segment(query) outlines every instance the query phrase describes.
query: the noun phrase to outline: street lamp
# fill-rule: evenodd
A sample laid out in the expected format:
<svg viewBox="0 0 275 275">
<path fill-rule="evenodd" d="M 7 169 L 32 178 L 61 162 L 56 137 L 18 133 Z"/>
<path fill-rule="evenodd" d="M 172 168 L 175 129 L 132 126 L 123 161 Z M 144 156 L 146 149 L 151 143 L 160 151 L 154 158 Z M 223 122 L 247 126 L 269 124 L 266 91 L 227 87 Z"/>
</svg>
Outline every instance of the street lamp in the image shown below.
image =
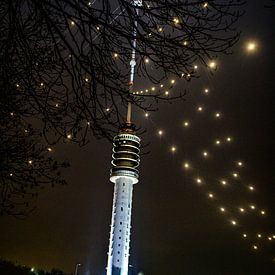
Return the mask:
<svg viewBox="0 0 275 275">
<path fill-rule="evenodd" d="M 75 269 L 75 275 L 78 275 L 78 268 L 82 265 L 79 263 L 77 263 Z"/>
</svg>

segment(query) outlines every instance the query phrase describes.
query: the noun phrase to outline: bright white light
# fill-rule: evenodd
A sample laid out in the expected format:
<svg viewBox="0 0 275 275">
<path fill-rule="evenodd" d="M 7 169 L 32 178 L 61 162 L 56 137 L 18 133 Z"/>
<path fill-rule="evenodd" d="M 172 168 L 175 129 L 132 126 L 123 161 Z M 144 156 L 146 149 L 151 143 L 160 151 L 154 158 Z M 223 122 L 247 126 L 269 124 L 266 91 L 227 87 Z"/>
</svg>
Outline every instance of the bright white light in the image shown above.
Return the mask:
<svg viewBox="0 0 275 275">
<path fill-rule="evenodd" d="M 254 210 L 256 207 L 254 205 L 250 205 L 250 208 Z"/>
<path fill-rule="evenodd" d="M 231 143 L 232 139 L 231 137 L 227 137 L 226 139 L 229 143 L 230 141 Z"/>
<path fill-rule="evenodd" d="M 13 174 L 11 173 L 8 175 L 13 176 Z"/>
<path fill-rule="evenodd" d="M 74 26 L 76 24 L 74 23 L 76 22 L 72 21 L 70 22 L 71 26 Z"/>
<path fill-rule="evenodd" d="M 203 181 L 199 178 L 197 178 L 196 181 L 197 183 L 201 183 Z"/>
<path fill-rule="evenodd" d="M 159 136 L 162 136 L 163 135 L 163 131 L 161 130 L 159 130 L 158 133 Z"/>
<path fill-rule="evenodd" d="M 185 127 L 188 127 L 189 126 L 189 122 L 187 121 L 185 121 L 184 124 Z"/>
<path fill-rule="evenodd" d="M 213 198 L 215 196 L 211 193 L 209 193 L 208 196 L 209 198 Z"/>
<path fill-rule="evenodd" d="M 203 154 L 204 157 L 207 157 L 208 156 L 208 152 L 206 151 L 204 151 Z"/>
<path fill-rule="evenodd" d="M 215 141 L 216 145 L 220 145 L 221 141 L 220 143 L 220 140 L 217 140 Z"/>
<path fill-rule="evenodd" d="M 194 65 L 194 69 L 197 70 L 198 68 L 198 66 L 196 65 Z"/>
<path fill-rule="evenodd" d="M 236 225 L 238 223 L 234 220 L 232 220 L 231 223 L 232 225 Z"/>
<path fill-rule="evenodd" d="M 173 78 L 170 82 L 172 83 L 170 84 L 174 84 L 175 82 L 175 80 Z"/>
<path fill-rule="evenodd" d="M 154 91 L 155 91 L 155 87 L 151 87 L 151 90 Z"/>
<path fill-rule="evenodd" d="M 175 152 L 176 151 L 176 147 L 174 146 L 172 146 L 171 149 L 172 152 Z"/>
<path fill-rule="evenodd" d="M 149 58 L 146 58 L 145 61 L 145 63 L 149 63 Z"/>
<path fill-rule="evenodd" d="M 243 163 L 239 161 L 238 164 L 238 166 L 243 166 Z"/>
<path fill-rule="evenodd" d="M 261 234 L 257 234 L 257 237 L 260 238 L 263 236 Z"/>
<path fill-rule="evenodd" d="M 255 245 L 253 245 L 253 249 L 256 250 L 259 248 Z"/>
<path fill-rule="evenodd" d="M 218 118 L 222 117 L 221 116 L 221 115 L 218 111 L 216 114 L 215 112 L 215 117 Z"/>
<path fill-rule="evenodd" d="M 224 180 L 223 180 L 220 182 L 224 185 L 226 185 L 228 183 Z"/>
<path fill-rule="evenodd" d="M 200 112 L 203 111 L 203 107 L 201 106 L 200 106 L 196 109 Z"/>
<path fill-rule="evenodd" d="M 118 54 L 116 53 L 114 53 L 114 57 L 117 58 L 118 56 Z"/>
<path fill-rule="evenodd" d="M 50 152 L 52 152 L 52 148 L 48 147 L 47 150 Z"/>
<path fill-rule="evenodd" d="M 220 210 L 221 212 L 225 212 L 225 208 L 223 207 L 221 207 Z"/>
<path fill-rule="evenodd" d="M 190 168 L 190 167 L 189 163 L 185 162 L 184 165 L 185 170 L 186 169 Z"/>
<path fill-rule="evenodd" d="M 243 236 L 245 238 L 247 238 L 247 234 L 244 233 Z"/>
<path fill-rule="evenodd" d="M 204 92 L 204 93 L 208 94 L 209 93 L 209 89 L 205 89 Z"/>
<path fill-rule="evenodd" d="M 240 212 L 245 212 L 244 208 L 239 208 Z"/>
<path fill-rule="evenodd" d="M 257 48 L 257 44 L 255 42 L 251 41 L 247 43 L 246 48 L 247 52 L 252 53 L 250 52 L 255 52 L 255 51 Z"/>
<path fill-rule="evenodd" d="M 164 31 L 163 30 L 163 28 L 161 27 L 157 30 L 160 32 Z"/>
<path fill-rule="evenodd" d="M 167 91 L 165 91 L 165 95 L 168 96 L 169 94 L 169 92 Z"/>
<path fill-rule="evenodd" d="M 149 115 L 146 111 L 145 116 L 145 117 L 149 117 Z"/>
<path fill-rule="evenodd" d="M 254 187 L 253 186 L 249 186 L 249 188 L 252 192 L 254 189 Z"/>
<path fill-rule="evenodd" d="M 32 160 L 28 160 L 28 163 L 31 164 L 32 164 Z"/>
<path fill-rule="evenodd" d="M 179 19 L 175 17 L 174 19 L 173 17 L 173 21 L 176 25 L 177 24 L 179 23 Z"/>
<path fill-rule="evenodd" d="M 237 178 L 238 176 L 238 174 L 237 173 L 233 173 L 233 177 Z"/>
<path fill-rule="evenodd" d="M 261 215 L 265 215 L 266 213 L 263 209 L 261 212 Z"/>
<path fill-rule="evenodd" d="M 272 237 L 268 237 L 268 240 L 271 241 L 272 241 Z"/>
<path fill-rule="evenodd" d="M 72 138 L 72 135 L 71 134 L 67 134 L 67 138 L 70 139 Z"/>
<path fill-rule="evenodd" d="M 212 69 L 214 69 L 218 66 L 217 65 L 215 61 L 211 61 L 208 66 Z"/>
</svg>

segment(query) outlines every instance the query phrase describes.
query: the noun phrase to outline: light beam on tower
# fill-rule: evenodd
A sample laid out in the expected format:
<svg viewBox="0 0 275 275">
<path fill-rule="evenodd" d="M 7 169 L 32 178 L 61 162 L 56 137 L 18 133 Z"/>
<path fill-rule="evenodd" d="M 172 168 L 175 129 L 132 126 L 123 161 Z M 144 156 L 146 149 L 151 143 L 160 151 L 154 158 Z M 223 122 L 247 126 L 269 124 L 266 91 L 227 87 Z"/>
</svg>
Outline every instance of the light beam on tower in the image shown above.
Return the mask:
<svg viewBox="0 0 275 275">
<path fill-rule="evenodd" d="M 135 135 L 134 126 L 132 123 L 132 108 L 130 100 L 128 103 L 126 125 L 120 129 L 118 135 L 114 137 L 113 142 L 112 166 L 110 180 L 114 185 L 114 189 L 111 224 L 107 268 L 107 275 L 128 275 L 130 241 L 130 238 L 132 201 L 133 185 L 138 182 L 138 172 L 137 168 L 139 164 L 140 160 L 139 154 L 140 150 L 140 138 Z M 129 86 L 129 93 L 132 94 L 133 90 L 133 84 L 136 62 L 136 38 L 137 20 L 135 20 L 134 24 L 132 46 L 132 52 L 130 64 L 131 68 Z M 132 2 L 135 7 L 142 6 L 142 0 L 133 0 Z M 136 15 L 138 15 L 139 10 L 137 7 L 136 11 Z"/>
</svg>

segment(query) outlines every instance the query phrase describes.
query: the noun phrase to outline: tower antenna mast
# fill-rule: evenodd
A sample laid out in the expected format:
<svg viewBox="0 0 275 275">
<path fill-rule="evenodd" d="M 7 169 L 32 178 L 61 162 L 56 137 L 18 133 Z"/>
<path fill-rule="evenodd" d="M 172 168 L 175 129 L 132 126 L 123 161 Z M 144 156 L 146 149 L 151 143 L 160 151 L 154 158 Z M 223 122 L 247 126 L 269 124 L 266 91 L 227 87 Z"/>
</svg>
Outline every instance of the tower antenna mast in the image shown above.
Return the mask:
<svg viewBox="0 0 275 275">
<path fill-rule="evenodd" d="M 136 37 L 137 33 L 137 29 L 138 23 L 136 18 L 134 22 L 133 34 L 132 47 L 132 51 L 130 65 L 131 68 L 130 73 L 129 90 L 129 94 L 132 94 L 133 92 L 133 85 L 135 72 L 136 60 L 136 51 L 137 41 Z M 127 112 L 127 118 L 126 123 L 127 125 L 131 125 L 132 123 L 132 105 L 130 101 L 128 101 Z M 135 7 L 139 7 L 142 6 L 142 0 L 133 0 L 133 2 L 132 2 Z M 139 9 L 137 8 L 135 10 L 136 12 L 137 17 L 139 13 Z"/>
</svg>

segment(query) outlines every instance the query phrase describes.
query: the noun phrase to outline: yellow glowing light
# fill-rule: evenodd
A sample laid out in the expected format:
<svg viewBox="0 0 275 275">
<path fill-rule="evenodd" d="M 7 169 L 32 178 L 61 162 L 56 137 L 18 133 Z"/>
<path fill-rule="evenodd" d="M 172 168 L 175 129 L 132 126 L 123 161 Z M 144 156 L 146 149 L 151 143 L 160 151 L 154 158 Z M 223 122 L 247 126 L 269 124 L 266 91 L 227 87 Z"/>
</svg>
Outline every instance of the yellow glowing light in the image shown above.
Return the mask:
<svg viewBox="0 0 275 275">
<path fill-rule="evenodd" d="M 196 181 L 197 183 L 201 183 L 203 181 L 199 178 L 197 178 Z"/>
<path fill-rule="evenodd" d="M 188 44 L 187 40 L 186 42 L 185 40 L 183 43 L 184 46 L 187 46 Z"/>
<path fill-rule="evenodd" d="M 163 131 L 161 130 L 159 130 L 158 133 L 159 136 L 162 136 L 163 135 Z"/>
<path fill-rule="evenodd" d="M 220 145 L 221 141 L 220 143 L 220 140 L 217 140 L 215 141 L 216 145 Z"/>
<path fill-rule="evenodd" d="M 230 141 L 231 143 L 232 139 L 231 137 L 227 137 L 226 139 L 229 143 Z"/>
<path fill-rule="evenodd" d="M 225 208 L 223 207 L 221 207 L 220 210 L 221 212 L 225 212 Z"/>
<path fill-rule="evenodd" d="M 176 25 L 177 24 L 179 23 L 179 19 L 178 18 L 174 18 L 173 21 Z"/>
<path fill-rule="evenodd" d="M 150 116 L 149 115 L 146 111 L 145 116 L 146 117 Z"/>
<path fill-rule="evenodd" d="M 206 1 L 203 5 L 203 8 L 207 8 L 208 7 L 208 3 Z"/>
<path fill-rule="evenodd" d="M 204 151 L 203 154 L 204 157 L 207 157 L 208 156 L 208 152 L 206 151 Z"/>
<path fill-rule="evenodd" d="M 273 235 L 272 238 L 275 239 L 275 235 Z"/>
<path fill-rule="evenodd" d="M 143 91 L 140 91 L 141 94 L 143 94 Z"/>
<path fill-rule="evenodd" d="M 159 86 L 162 88 L 165 86 L 162 84 Z"/>
<path fill-rule="evenodd" d="M 194 65 L 194 69 L 197 70 L 198 68 L 198 66 L 196 65 Z"/>
<path fill-rule="evenodd" d="M 146 89 L 145 92 L 148 93 L 148 89 Z"/>
<path fill-rule="evenodd" d="M 176 151 L 176 147 L 174 146 L 172 146 L 171 149 L 172 152 L 175 152 Z"/>
<path fill-rule="evenodd" d="M 249 186 L 249 188 L 252 192 L 254 189 L 254 187 L 253 186 Z"/>
<path fill-rule="evenodd" d="M 90 122 L 87 122 L 88 127 L 90 124 Z"/>
<path fill-rule="evenodd" d="M 243 166 L 243 163 L 239 161 L 238 164 L 238 166 Z"/>
<path fill-rule="evenodd" d="M 170 84 L 174 84 L 175 82 L 175 80 L 173 78 L 170 82 L 172 83 Z"/>
<path fill-rule="evenodd" d="M 28 163 L 31 164 L 32 164 L 32 160 L 28 160 Z"/>
<path fill-rule="evenodd" d="M 257 234 L 257 237 L 260 238 L 263 236 L 261 234 Z"/>
<path fill-rule="evenodd" d="M 200 112 L 203 111 L 203 107 L 201 106 L 200 106 L 196 109 Z"/>
<path fill-rule="evenodd" d="M 216 114 L 215 112 L 215 117 L 217 118 L 221 117 L 221 114 L 217 112 Z"/>
<path fill-rule="evenodd" d="M 71 134 L 67 134 L 67 138 L 70 139 L 72 138 L 72 135 Z"/>
<path fill-rule="evenodd" d="M 106 108 L 106 112 L 109 112 L 110 110 L 110 108 Z"/>
<path fill-rule="evenodd" d="M 224 185 L 226 185 L 228 183 L 224 180 L 223 180 L 220 182 Z"/>
<path fill-rule="evenodd" d="M 185 127 L 188 127 L 189 126 L 189 122 L 187 121 L 185 121 L 184 124 Z"/>
<path fill-rule="evenodd" d="M 40 84 L 41 87 L 45 85 L 44 84 L 42 81 Z"/>
<path fill-rule="evenodd" d="M 266 213 L 263 209 L 261 212 L 262 215 L 265 215 Z"/>
<path fill-rule="evenodd" d="M 116 53 L 114 53 L 114 57 L 117 58 L 118 56 L 118 54 Z"/>
<path fill-rule="evenodd" d="M 155 91 L 155 87 L 151 87 L 151 90 L 154 91 Z"/>
<path fill-rule="evenodd" d="M 245 238 L 247 238 L 247 234 L 244 233 L 243 236 Z"/>
<path fill-rule="evenodd" d="M 55 107 L 59 107 L 59 104 L 57 103 L 56 102 Z"/>
<path fill-rule="evenodd" d="M 33 272 L 35 271 L 35 268 L 33 266 L 30 271 Z"/>
<path fill-rule="evenodd" d="M 255 42 L 251 41 L 247 43 L 246 48 L 247 52 L 254 52 L 257 48 L 257 44 Z"/>
<path fill-rule="evenodd" d="M 88 82 L 90 80 L 87 78 L 85 78 L 85 81 Z"/>
<path fill-rule="evenodd" d="M 245 209 L 243 208 L 239 208 L 240 212 L 245 212 Z"/>
<path fill-rule="evenodd" d="M 187 168 L 191 168 L 190 167 L 189 163 L 185 162 L 184 164 L 184 168 L 189 169 Z"/>
<path fill-rule="evenodd" d="M 238 223 L 234 220 L 232 220 L 231 223 L 232 225 L 236 225 Z"/>
<path fill-rule="evenodd" d="M 215 196 L 211 193 L 209 193 L 208 196 L 209 198 L 213 198 Z"/>
<path fill-rule="evenodd" d="M 268 237 L 268 240 L 271 241 L 272 241 L 272 237 Z"/>
<path fill-rule="evenodd" d="M 168 96 L 169 94 L 169 92 L 167 91 L 165 91 L 165 95 Z"/>
<path fill-rule="evenodd" d="M 16 84 L 16 87 L 19 88 L 19 84 Z"/>
<path fill-rule="evenodd" d="M 11 173 L 8 175 L 13 176 L 13 174 Z"/>
<path fill-rule="evenodd" d="M 163 28 L 161 27 L 157 30 L 160 32 L 164 31 L 163 30 Z"/>
<path fill-rule="evenodd" d="M 212 69 L 215 69 L 217 65 L 215 61 L 211 61 L 208 66 Z"/>
<path fill-rule="evenodd" d="M 208 94 L 209 93 L 209 89 L 204 89 L 204 93 Z"/>
<path fill-rule="evenodd" d="M 74 23 L 76 22 L 72 21 L 70 22 L 71 26 L 74 26 L 76 24 Z"/>
<path fill-rule="evenodd" d="M 254 210 L 256 207 L 254 205 L 250 205 L 250 208 Z"/>
<path fill-rule="evenodd" d="M 256 250 L 259 248 L 255 245 L 253 245 L 253 249 Z"/>
<path fill-rule="evenodd" d="M 97 25 L 96 30 L 98 30 L 99 32 L 100 28 L 99 25 L 98 27 Z"/>
<path fill-rule="evenodd" d="M 238 176 L 238 174 L 236 173 L 231 174 L 233 175 L 233 177 L 237 178 Z"/>
<path fill-rule="evenodd" d="M 12 116 L 15 114 L 12 112 L 9 114 Z"/>
<path fill-rule="evenodd" d="M 145 63 L 149 63 L 149 58 L 146 58 L 145 61 Z"/>
<path fill-rule="evenodd" d="M 52 148 L 48 147 L 47 150 L 50 152 L 52 152 Z"/>
</svg>

